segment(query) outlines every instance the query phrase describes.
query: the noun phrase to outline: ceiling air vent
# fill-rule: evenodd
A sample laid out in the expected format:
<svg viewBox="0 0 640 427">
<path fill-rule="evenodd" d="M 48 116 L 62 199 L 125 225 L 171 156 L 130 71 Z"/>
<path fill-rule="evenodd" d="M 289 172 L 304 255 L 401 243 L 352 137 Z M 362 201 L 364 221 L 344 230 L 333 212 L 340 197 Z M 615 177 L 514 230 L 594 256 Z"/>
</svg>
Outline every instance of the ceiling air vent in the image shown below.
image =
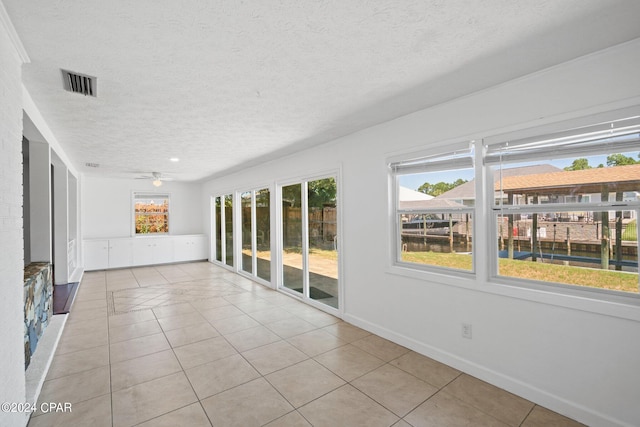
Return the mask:
<svg viewBox="0 0 640 427">
<path fill-rule="evenodd" d="M 97 97 L 97 78 L 65 70 L 62 70 L 64 88 L 68 91 L 94 97 Z"/>
</svg>

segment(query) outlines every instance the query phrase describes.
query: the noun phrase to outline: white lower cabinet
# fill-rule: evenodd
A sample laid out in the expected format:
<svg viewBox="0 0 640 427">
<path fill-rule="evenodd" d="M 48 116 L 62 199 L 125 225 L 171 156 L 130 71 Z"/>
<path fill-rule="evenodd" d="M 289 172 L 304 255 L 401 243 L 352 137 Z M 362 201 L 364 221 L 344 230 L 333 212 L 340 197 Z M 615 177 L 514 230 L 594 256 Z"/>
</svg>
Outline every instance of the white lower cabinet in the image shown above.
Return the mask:
<svg viewBox="0 0 640 427">
<path fill-rule="evenodd" d="M 202 260 L 208 258 L 207 243 L 207 238 L 203 235 L 195 235 L 193 236 L 178 236 L 174 241 L 174 261 L 179 262 L 193 260 Z"/>
<path fill-rule="evenodd" d="M 84 253 L 84 266 L 86 271 L 113 268 L 159 264 L 200 260 L 207 259 L 207 235 L 181 235 L 179 236 L 143 237 L 108 239 L 89 239 L 83 241 Z"/>
<path fill-rule="evenodd" d="M 85 270 L 99 270 L 109 268 L 109 240 L 85 240 L 83 245 L 84 249 L 84 266 Z"/>
<path fill-rule="evenodd" d="M 134 239 L 134 248 L 133 265 L 143 265 L 160 264 L 174 262 L 173 249 L 174 238 L 168 238 L 164 237 L 160 238 L 151 238 L 146 237 L 142 238 Z"/>
<path fill-rule="evenodd" d="M 132 265 L 133 259 L 133 242 L 129 239 L 111 239 L 109 242 L 109 260 L 108 264 L 109 268 L 120 268 Z"/>
</svg>

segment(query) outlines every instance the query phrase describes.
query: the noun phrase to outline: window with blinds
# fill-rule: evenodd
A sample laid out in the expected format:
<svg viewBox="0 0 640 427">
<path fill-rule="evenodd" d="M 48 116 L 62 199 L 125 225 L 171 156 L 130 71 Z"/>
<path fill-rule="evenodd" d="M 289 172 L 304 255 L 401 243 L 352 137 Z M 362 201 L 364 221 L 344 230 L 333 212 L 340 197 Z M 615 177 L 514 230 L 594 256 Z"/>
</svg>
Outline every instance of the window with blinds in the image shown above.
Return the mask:
<svg viewBox="0 0 640 427">
<path fill-rule="evenodd" d="M 637 222 L 640 205 L 640 115 L 631 115 L 557 131 L 542 135 L 500 140 L 488 138 L 484 143 L 485 153 L 483 162 L 487 170 L 488 182 L 487 195 L 493 199 L 487 205 L 491 207 L 490 224 L 497 237 L 495 276 L 634 293 L 638 294 L 638 245 Z"/>
<path fill-rule="evenodd" d="M 450 269 L 473 272 L 473 228 L 475 197 L 474 168 L 474 145 L 472 141 L 448 146 L 448 151 L 413 156 L 389 162 L 389 166 L 393 179 L 395 190 L 394 205 L 395 237 L 396 243 L 395 262 L 420 268 L 435 269 Z"/>
</svg>

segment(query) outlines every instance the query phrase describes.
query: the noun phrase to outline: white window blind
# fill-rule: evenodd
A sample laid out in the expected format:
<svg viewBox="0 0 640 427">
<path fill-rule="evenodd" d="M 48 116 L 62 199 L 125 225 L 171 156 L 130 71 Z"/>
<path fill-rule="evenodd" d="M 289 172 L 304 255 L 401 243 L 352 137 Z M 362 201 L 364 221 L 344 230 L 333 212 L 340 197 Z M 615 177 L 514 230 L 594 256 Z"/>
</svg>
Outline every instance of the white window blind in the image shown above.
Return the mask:
<svg viewBox="0 0 640 427">
<path fill-rule="evenodd" d="M 545 159 L 586 156 L 607 153 L 636 151 L 640 145 L 640 116 L 631 117 L 568 130 L 540 136 L 505 141 L 487 145 L 484 163 L 488 165 Z"/>
<path fill-rule="evenodd" d="M 393 173 L 398 175 L 433 172 L 449 170 L 474 168 L 473 156 L 474 142 L 467 142 L 453 145 L 449 147 L 449 151 L 435 154 L 425 155 L 419 155 L 413 158 L 390 162 L 389 166 Z"/>
</svg>

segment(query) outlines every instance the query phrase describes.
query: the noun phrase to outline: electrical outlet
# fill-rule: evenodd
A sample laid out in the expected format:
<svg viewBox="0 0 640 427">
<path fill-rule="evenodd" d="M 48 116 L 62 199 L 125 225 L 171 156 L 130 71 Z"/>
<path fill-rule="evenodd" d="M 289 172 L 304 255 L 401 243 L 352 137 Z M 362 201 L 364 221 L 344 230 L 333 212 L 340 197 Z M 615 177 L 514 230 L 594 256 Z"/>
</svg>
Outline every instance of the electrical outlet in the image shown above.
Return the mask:
<svg viewBox="0 0 640 427">
<path fill-rule="evenodd" d="M 462 337 L 464 338 L 471 339 L 472 337 L 472 325 L 467 323 L 463 323 L 462 326 Z"/>
</svg>

